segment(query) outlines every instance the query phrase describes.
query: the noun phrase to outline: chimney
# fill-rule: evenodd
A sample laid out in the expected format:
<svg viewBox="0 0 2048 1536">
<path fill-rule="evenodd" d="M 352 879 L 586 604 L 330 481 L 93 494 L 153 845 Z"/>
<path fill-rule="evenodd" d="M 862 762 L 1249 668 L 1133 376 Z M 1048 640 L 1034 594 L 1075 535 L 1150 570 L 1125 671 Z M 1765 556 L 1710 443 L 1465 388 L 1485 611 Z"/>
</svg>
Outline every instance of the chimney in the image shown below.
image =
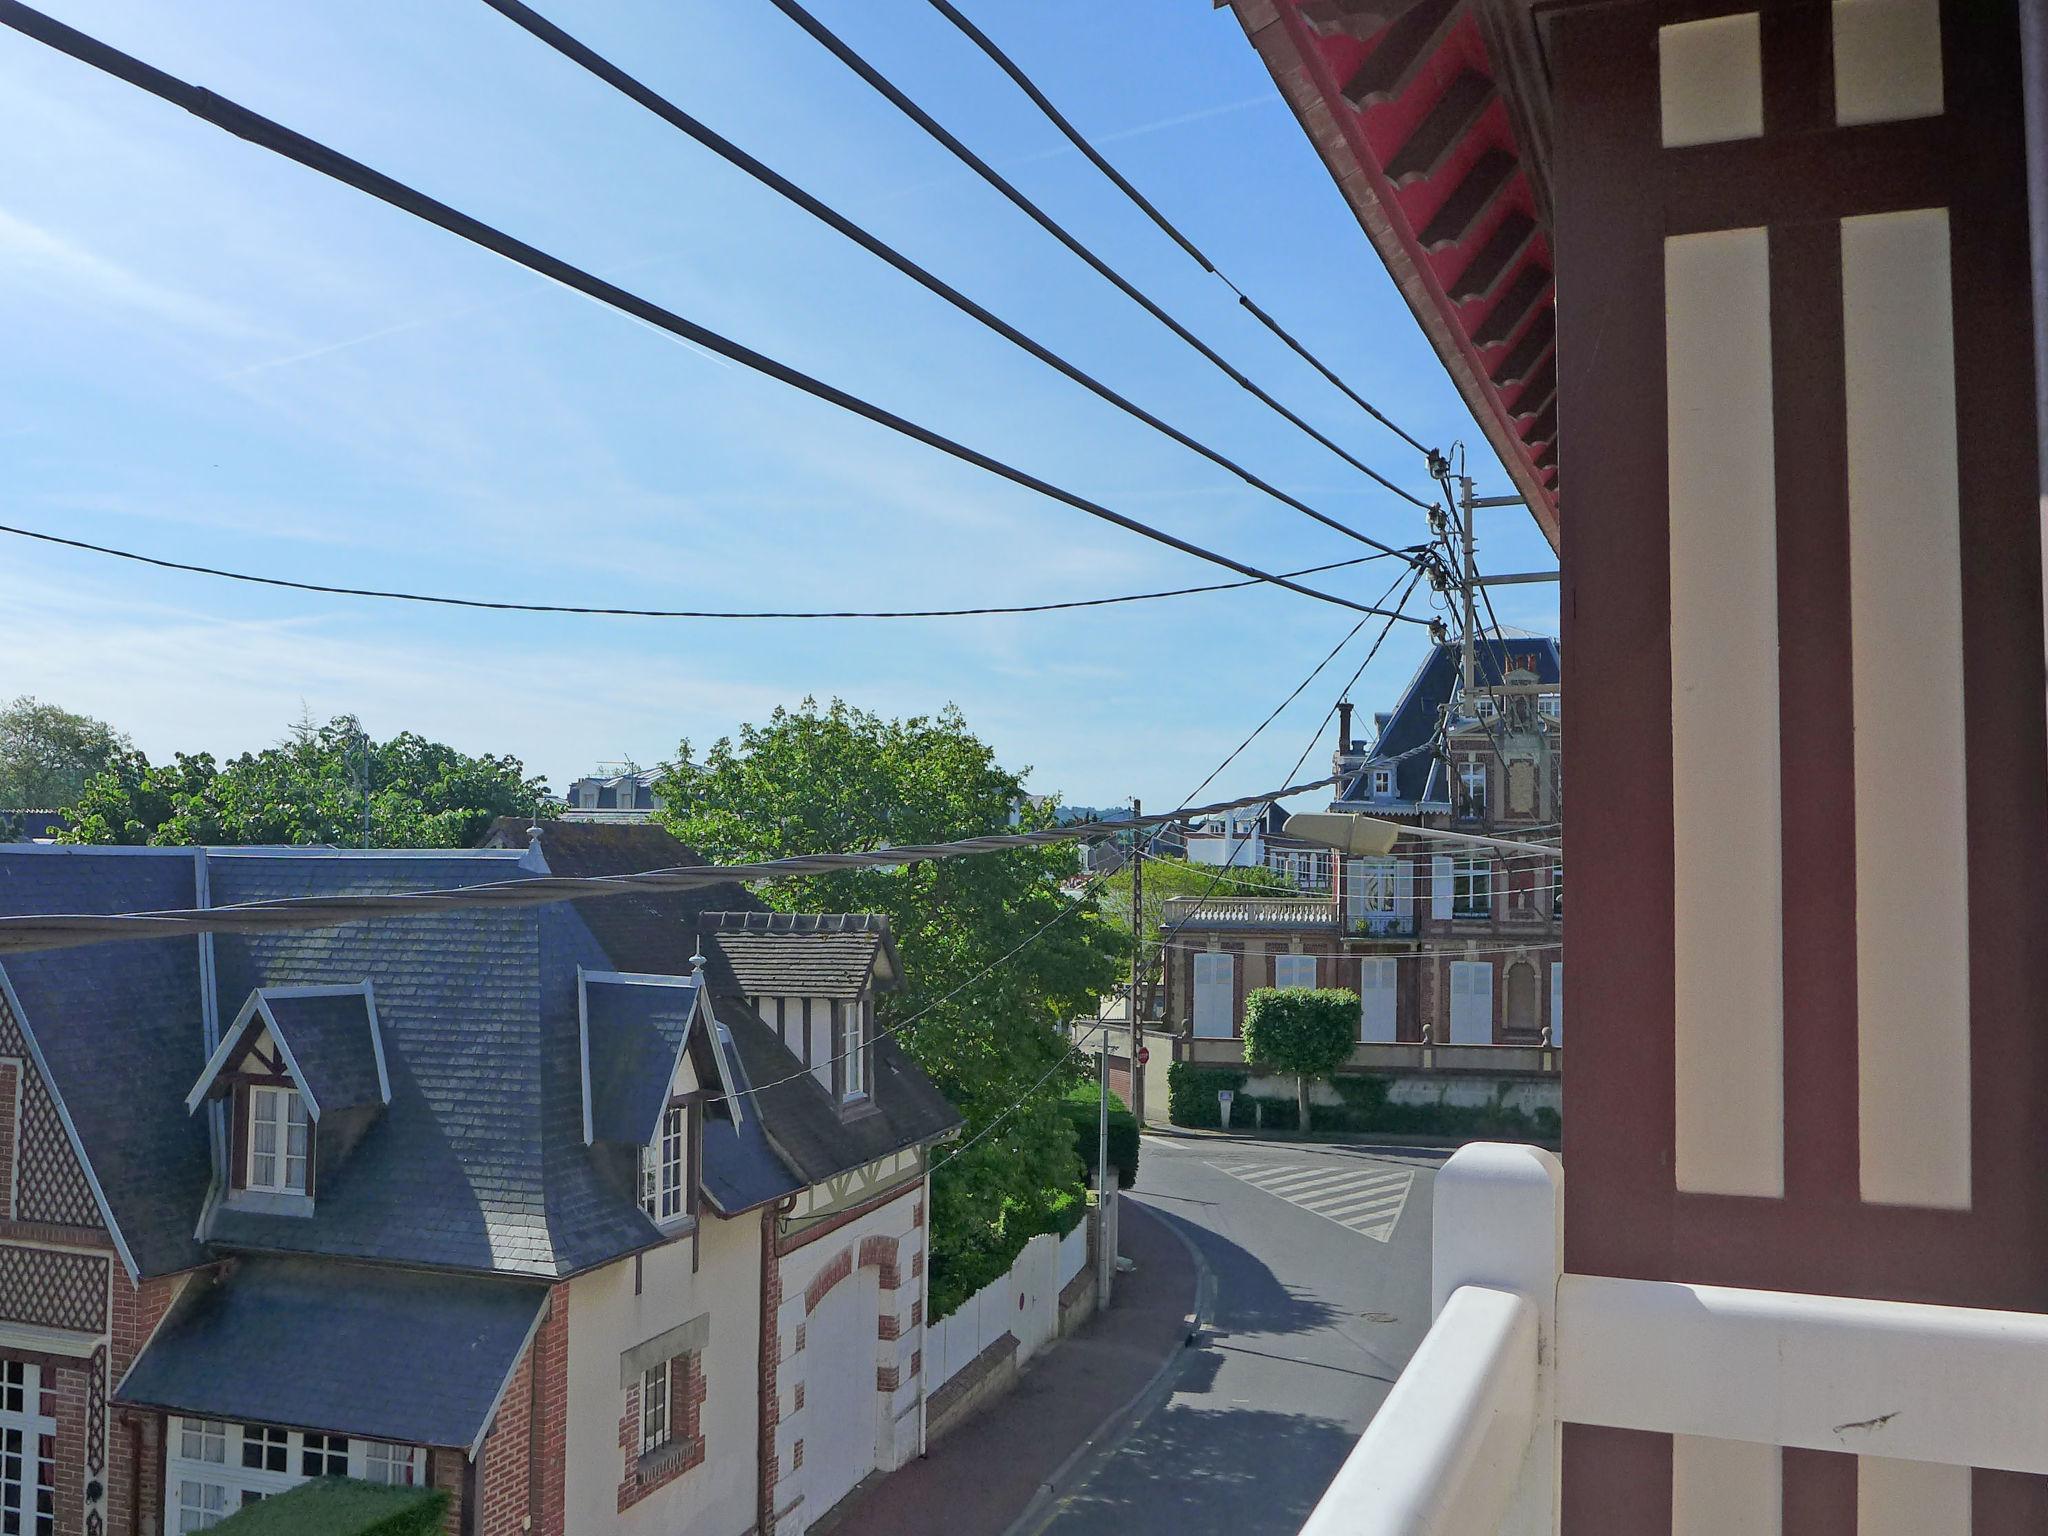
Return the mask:
<svg viewBox="0 0 2048 1536">
<path fill-rule="evenodd" d="M 1353 705 L 1347 698 L 1339 701 L 1337 705 L 1339 731 L 1338 752 L 1349 753 L 1352 749 L 1352 717 Z"/>
</svg>

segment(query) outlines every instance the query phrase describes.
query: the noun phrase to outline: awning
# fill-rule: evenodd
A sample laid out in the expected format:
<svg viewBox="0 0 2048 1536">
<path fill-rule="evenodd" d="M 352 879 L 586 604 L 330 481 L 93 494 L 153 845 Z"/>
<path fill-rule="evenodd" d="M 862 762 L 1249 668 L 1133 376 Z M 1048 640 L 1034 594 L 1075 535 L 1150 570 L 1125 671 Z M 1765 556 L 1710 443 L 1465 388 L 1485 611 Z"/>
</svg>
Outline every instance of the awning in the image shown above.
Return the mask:
<svg viewBox="0 0 2048 1536">
<path fill-rule="evenodd" d="M 117 1389 L 116 1402 L 203 1417 L 273 1424 L 410 1444 L 475 1449 L 518 1361 L 540 1320 L 548 1292 L 545 1286 L 473 1277 L 436 1275 L 327 1260 L 253 1257 L 241 1260 L 224 1281 L 194 1280 Z"/>
</svg>

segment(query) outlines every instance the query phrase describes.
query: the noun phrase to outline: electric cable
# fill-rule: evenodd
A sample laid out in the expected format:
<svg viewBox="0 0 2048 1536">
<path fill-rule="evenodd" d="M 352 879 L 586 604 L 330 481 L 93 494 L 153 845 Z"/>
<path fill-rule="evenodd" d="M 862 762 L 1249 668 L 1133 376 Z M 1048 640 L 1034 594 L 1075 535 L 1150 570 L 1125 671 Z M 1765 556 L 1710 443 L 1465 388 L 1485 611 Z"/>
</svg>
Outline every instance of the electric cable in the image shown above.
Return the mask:
<svg viewBox="0 0 2048 1536">
<path fill-rule="evenodd" d="M 1305 586 L 1195 544 L 1063 488 L 762 353 L 529 244 L 389 176 L 209 90 L 184 81 L 15 0 L 0 0 L 0 24 L 189 112 L 215 126 L 356 189 L 647 324 L 1047 498 L 1239 574 L 1360 612 L 1364 608 L 1352 600 Z"/>
<path fill-rule="evenodd" d="M 1414 506 L 1426 510 L 1430 505 L 1356 457 L 1263 389 L 1118 272 L 936 120 L 860 54 L 795 0 L 770 0 L 775 7 L 1063 245 L 1247 392 L 1362 474 Z"/>
<path fill-rule="evenodd" d="M 1427 455 L 1432 451 L 1364 398 L 1263 309 L 1101 154 L 1050 100 L 1022 68 L 950 0 L 929 0 L 929 4 L 998 66 L 1067 140 L 1188 256 L 1231 291 L 1238 303 L 1284 344 L 1360 408 L 1417 451 Z"/>
<path fill-rule="evenodd" d="M 1028 614 L 1108 606 L 1265 585 L 1256 579 L 1114 596 L 1020 605 L 921 610 L 666 610 L 518 602 L 333 585 L 254 574 L 164 558 L 0 523 L 0 535 L 10 535 L 169 570 L 239 582 L 322 594 L 496 611 L 661 619 L 745 620 L 919 619 Z M 1341 569 L 1386 557 L 1376 554 L 1281 574 L 1293 577 Z M 1366 617 L 1385 610 L 1367 609 Z"/>
<path fill-rule="evenodd" d="M 1395 549 L 1320 511 L 1146 409 L 1022 331 L 716 131 L 643 82 L 519 0 L 481 0 L 510 21 L 727 162 L 1013 344 L 1102 399 L 1292 509 L 1358 541 L 1390 554 Z"/>
</svg>

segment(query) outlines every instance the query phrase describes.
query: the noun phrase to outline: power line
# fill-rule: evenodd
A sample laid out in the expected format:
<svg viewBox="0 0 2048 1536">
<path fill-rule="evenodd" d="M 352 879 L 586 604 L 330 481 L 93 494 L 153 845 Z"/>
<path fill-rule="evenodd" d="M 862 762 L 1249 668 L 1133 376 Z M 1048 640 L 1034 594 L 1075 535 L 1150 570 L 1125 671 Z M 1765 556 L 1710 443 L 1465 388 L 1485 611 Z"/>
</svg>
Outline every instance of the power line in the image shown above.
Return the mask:
<svg viewBox="0 0 2048 1536">
<path fill-rule="evenodd" d="M 949 0 L 928 0 L 931 5 L 1006 74 L 1068 141 L 1190 258 L 1229 288 L 1243 308 L 1350 400 L 1416 450 L 1428 455 L 1429 449 L 1364 398 L 1258 305 L 1188 237 L 1114 167 L 1048 98 L 1019 65 Z"/>
<path fill-rule="evenodd" d="M 730 140 L 520 0 L 482 0 L 507 19 L 729 163 L 1016 346 L 1109 403 L 1294 510 L 1363 543 L 1392 555 L 1395 549 L 1314 508 L 1149 411 L 1025 333 Z"/>
<path fill-rule="evenodd" d="M 1242 388 L 1359 472 L 1414 506 L 1427 510 L 1430 505 L 1362 461 L 1268 393 L 1152 300 L 964 144 L 847 43 L 794 0 L 770 0 L 782 12 L 903 113 L 1062 244 Z"/>
<path fill-rule="evenodd" d="M 177 106 L 226 131 L 345 184 L 647 324 L 1050 499 L 1236 573 L 1359 612 L 1362 604 L 1305 586 L 1195 544 L 1074 493 L 755 350 L 525 242 L 222 96 L 184 81 L 14 0 L 0 0 L 0 24 Z"/>
<path fill-rule="evenodd" d="M 1262 585 L 1257 579 L 1107 597 L 1019 605 L 923 610 L 843 610 L 835 611 L 743 610 L 664 610 L 517 602 L 323 584 L 243 572 L 173 560 L 0 523 L 0 535 L 11 535 L 159 568 L 239 582 L 322 594 L 498 611 L 660 619 L 749 620 L 912 619 L 1043 613 L 1148 601 Z M 1386 557 L 1377 554 L 1281 574 L 1294 577 L 1350 567 Z M 1366 617 L 1384 610 L 1367 608 Z"/>
<path fill-rule="evenodd" d="M 519 908 L 634 893 L 668 893 L 730 882 L 772 881 L 867 868 L 883 868 L 1075 841 L 1158 824 L 1180 814 L 1212 814 L 1325 787 L 1335 776 L 1190 810 L 1111 821 L 1082 822 L 1029 832 L 989 834 L 948 841 L 845 852 L 802 854 L 752 863 L 692 865 L 609 876 L 541 876 L 433 890 L 288 898 L 192 909 L 98 914 L 0 916 L 0 953 L 15 953 L 132 939 L 187 937 L 208 933 L 267 933 L 331 928 L 365 920 L 473 908 Z"/>
</svg>

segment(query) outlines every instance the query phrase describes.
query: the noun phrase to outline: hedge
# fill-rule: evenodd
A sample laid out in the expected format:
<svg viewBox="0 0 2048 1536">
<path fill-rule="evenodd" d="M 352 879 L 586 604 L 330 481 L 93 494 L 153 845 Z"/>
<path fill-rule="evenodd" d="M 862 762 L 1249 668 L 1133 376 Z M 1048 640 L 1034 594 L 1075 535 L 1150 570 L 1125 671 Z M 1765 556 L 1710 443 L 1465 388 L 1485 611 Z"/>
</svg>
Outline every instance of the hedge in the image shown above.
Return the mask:
<svg viewBox="0 0 2048 1536">
<path fill-rule="evenodd" d="M 423 1488 L 396 1488 L 349 1478 L 322 1477 L 303 1484 L 287 1492 L 245 1506 L 214 1528 L 222 1536 L 440 1536 L 449 1499 L 447 1491 Z"/>
<path fill-rule="evenodd" d="M 1331 1080 L 1343 1103 L 1315 1106 L 1314 1129 L 1324 1131 L 1478 1138 L 1503 1137 L 1555 1143 L 1561 1132 L 1559 1112 L 1544 1106 L 1528 1112 L 1505 1103 L 1506 1084 L 1498 1085 L 1493 1101 L 1478 1105 L 1388 1102 L 1388 1078 L 1346 1073 Z M 1176 1124 L 1198 1128 L 1217 1128 L 1220 1124 L 1216 1091 L 1226 1089 L 1239 1093 L 1232 1115 L 1232 1130 L 1292 1131 L 1298 1128 L 1298 1110 L 1292 1098 L 1260 1099 L 1256 1112 L 1242 1092 L 1250 1074 L 1240 1069 L 1205 1068 L 1178 1061 L 1168 1068 L 1169 1118 Z"/>
<path fill-rule="evenodd" d="M 1071 1090 L 1061 1105 L 1075 1129 L 1076 1149 L 1091 1182 L 1095 1175 L 1099 1137 L 1100 1089 L 1098 1084 L 1080 1083 Z M 1140 1152 L 1140 1129 L 1137 1119 L 1119 1096 L 1111 1092 L 1108 1122 L 1109 1161 L 1117 1171 L 1118 1188 L 1130 1188 L 1135 1180 Z"/>
</svg>

